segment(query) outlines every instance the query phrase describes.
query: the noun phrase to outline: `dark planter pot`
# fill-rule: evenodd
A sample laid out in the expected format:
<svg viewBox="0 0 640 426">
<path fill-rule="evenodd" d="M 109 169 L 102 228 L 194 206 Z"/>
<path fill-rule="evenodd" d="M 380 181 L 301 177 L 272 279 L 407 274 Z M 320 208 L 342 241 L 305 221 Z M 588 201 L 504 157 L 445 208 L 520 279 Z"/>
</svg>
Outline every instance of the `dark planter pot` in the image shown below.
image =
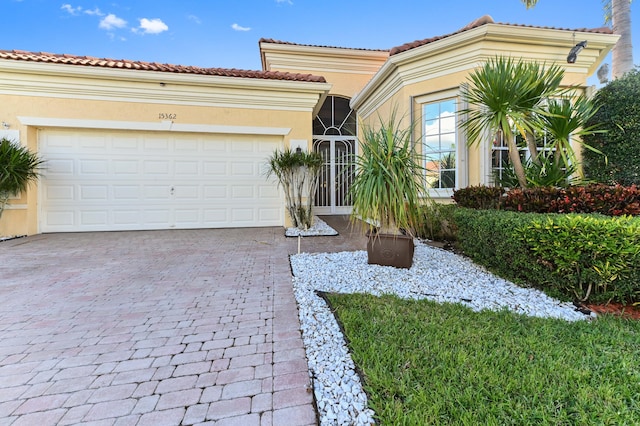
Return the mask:
<svg viewBox="0 0 640 426">
<path fill-rule="evenodd" d="M 405 235 L 377 234 L 375 235 L 368 235 L 367 251 L 368 253 L 368 263 L 407 269 L 412 266 L 414 250 L 414 245 L 413 238 Z"/>
</svg>

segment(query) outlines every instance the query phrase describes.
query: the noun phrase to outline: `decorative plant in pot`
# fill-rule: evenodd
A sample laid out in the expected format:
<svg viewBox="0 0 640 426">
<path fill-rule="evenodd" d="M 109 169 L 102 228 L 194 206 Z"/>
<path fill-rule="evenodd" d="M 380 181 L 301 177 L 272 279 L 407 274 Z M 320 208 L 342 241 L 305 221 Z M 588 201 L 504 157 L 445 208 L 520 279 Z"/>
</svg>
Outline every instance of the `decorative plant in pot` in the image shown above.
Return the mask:
<svg viewBox="0 0 640 426">
<path fill-rule="evenodd" d="M 0 217 L 1 217 L 10 197 L 15 196 L 26 190 L 30 183 L 34 182 L 39 176 L 38 170 L 43 161 L 37 155 L 24 147 L 3 137 L 0 141 Z"/>
<path fill-rule="evenodd" d="M 419 221 L 419 208 L 424 195 L 425 181 L 425 170 L 423 164 L 423 156 L 417 153 L 411 140 L 411 128 L 400 128 L 393 114 L 387 123 L 381 117 L 377 127 L 361 125 L 360 154 L 355 158 L 356 172 L 350 191 L 353 208 L 351 217 L 353 221 L 361 218 L 368 237 L 368 263 L 405 268 L 411 268 L 414 248 L 413 237 Z"/>
<path fill-rule="evenodd" d="M 287 210 L 295 227 L 305 230 L 313 226 L 313 208 L 315 193 L 317 188 L 319 175 L 323 162 L 321 154 L 313 152 L 305 152 L 299 149 L 295 150 L 286 149 L 281 151 L 277 149 L 268 160 L 268 167 L 267 176 L 275 175 L 284 190 Z"/>
</svg>

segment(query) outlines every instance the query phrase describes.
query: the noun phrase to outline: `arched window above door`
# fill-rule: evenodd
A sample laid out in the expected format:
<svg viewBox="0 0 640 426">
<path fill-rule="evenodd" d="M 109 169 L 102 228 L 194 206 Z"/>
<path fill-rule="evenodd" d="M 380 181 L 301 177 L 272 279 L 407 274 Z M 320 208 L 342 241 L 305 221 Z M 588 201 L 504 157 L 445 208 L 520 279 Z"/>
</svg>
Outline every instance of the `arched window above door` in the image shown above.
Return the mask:
<svg viewBox="0 0 640 426">
<path fill-rule="evenodd" d="M 313 134 L 318 136 L 322 135 L 331 136 L 356 136 L 356 114 L 350 107 L 348 98 L 330 95 L 325 100 L 317 116 L 313 122 Z"/>
</svg>

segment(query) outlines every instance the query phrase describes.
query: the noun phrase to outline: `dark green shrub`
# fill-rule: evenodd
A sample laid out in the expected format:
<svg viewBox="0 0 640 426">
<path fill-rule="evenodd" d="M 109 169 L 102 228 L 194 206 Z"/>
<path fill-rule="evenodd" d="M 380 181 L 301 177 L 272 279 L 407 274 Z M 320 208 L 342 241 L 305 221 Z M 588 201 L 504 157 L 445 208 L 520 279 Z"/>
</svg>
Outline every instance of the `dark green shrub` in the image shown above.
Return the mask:
<svg viewBox="0 0 640 426">
<path fill-rule="evenodd" d="M 502 277 L 523 285 L 543 289 L 550 288 L 555 278 L 545 266 L 537 262 L 532 256 L 527 244 L 513 231 L 529 224 L 534 217 L 544 217 L 543 215 L 525 214 L 492 210 L 475 210 L 463 208 L 458 208 L 454 214 L 455 223 L 458 230 L 457 246 L 468 256 L 477 263 L 486 267 L 493 272 Z M 561 297 L 559 292 L 552 292 L 552 296 Z"/>
<path fill-rule="evenodd" d="M 553 285 L 566 294 L 574 294 L 576 298 L 583 301 L 589 299 L 601 302 L 605 302 L 611 299 L 621 302 L 634 302 L 640 300 L 640 283 L 637 279 L 640 268 L 640 218 L 618 217 L 613 218 L 593 215 L 549 215 L 544 218 L 535 218 L 529 223 L 515 230 L 521 240 L 525 242 L 538 263 L 545 265 L 557 278 Z"/>
<path fill-rule="evenodd" d="M 595 101 L 600 107 L 599 111 L 586 123 L 587 127 L 599 123 L 606 133 L 582 136 L 584 142 L 602 152 L 604 156 L 587 149 L 583 150 L 583 165 L 588 178 L 606 184 L 618 184 L 625 185 L 640 184 L 640 70 L 634 69 L 622 77 L 614 80 L 598 91 L 595 96 Z"/>
<path fill-rule="evenodd" d="M 415 231 L 418 238 L 427 239 L 435 241 L 455 241 L 457 231 L 453 217 L 454 212 L 457 207 L 455 204 L 442 204 L 431 201 L 421 207 L 419 228 Z"/>
<path fill-rule="evenodd" d="M 615 301 L 625 303 L 640 301 L 640 218 L 573 215 L 526 214 L 506 211 L 459 209 L 453 214 L 458 231 L 458 246 L 476 262 L 486 267 L 498 275 L 515 282 L 542 289 L 548 294 L 565 299 L 588 298 L 597 302 Z"/>
<path fill-rule="evenodd" d="M 500 200 L 505 191 L 505 189 L 501 187 L 493 187 L 481 185 L 477 186 L 472 186 L 455 190 L 452 198 L 458 206 L 463 207 L 477 209 L 495 209 L 499 207 Z"/>
</svg>

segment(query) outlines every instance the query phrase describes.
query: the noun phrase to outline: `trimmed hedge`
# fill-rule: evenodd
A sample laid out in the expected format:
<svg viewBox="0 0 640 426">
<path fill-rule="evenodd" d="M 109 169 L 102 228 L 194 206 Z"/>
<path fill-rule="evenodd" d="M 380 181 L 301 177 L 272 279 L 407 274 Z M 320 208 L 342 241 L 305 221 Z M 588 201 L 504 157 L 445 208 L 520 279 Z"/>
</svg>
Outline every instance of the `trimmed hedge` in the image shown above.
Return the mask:
<svg viewBox="0 0 640 426">
<path fill-rule="evenodd" d="M 640 215 L 640 189 L 634 185 L 626 187 L 619 185 L 612 186 L 599 184 L 592 184 L 584 186 L 573 186 L 566 188 L 549 187 L 519 188 L 512 189 L 505 193 L 504 188 L 481 186 L 474 186 L 461 189 L 454 192 L 453 198 L 459 206 L 477 209 L 501 209 L 529 213 L 598 213 L 610 216 L 634 215 Z"/>
<path fill-rule="evenodd" d="M 621 217 L 615 218 L 593 215 L 581 215 L 527 214 L 504 211 L 459 208 L 453 213 L 458 233 L 458 245 L 466 255 L 504 278 L 541 289 L 555 297 L 603 302 L 612 301 L 624 303 L 640 302 L 640 218 Z"/>
<path fill-rule="evenodd" d="M 587 149 L 583 149 L 583 165 L 588 179 L 608 184 L 620 184 L 625 185 L 640 184 L 640 69 L 636 69 L 630 71 L 623 76 L 612 81 L 597 91 L 593 100 L 600 106 L 598 112 L 584 125 L 587 127 L 596 124 L 607 132 L 581 136 L 584 142 L 600 151 L 603 155 Z"/>
<path fill-rule="evenodd" d="M 456 204 L 443 204 L 434 202 L 430 202 L 420 207 L 420 226 L 415 230 L 417 238 L 427 239 L 435 241 L 446 241 L 450 242 L 455 240 L 457 232 L 455 228 L 455 224 L 452 216 L 457 208 Z"/>
</svg>

